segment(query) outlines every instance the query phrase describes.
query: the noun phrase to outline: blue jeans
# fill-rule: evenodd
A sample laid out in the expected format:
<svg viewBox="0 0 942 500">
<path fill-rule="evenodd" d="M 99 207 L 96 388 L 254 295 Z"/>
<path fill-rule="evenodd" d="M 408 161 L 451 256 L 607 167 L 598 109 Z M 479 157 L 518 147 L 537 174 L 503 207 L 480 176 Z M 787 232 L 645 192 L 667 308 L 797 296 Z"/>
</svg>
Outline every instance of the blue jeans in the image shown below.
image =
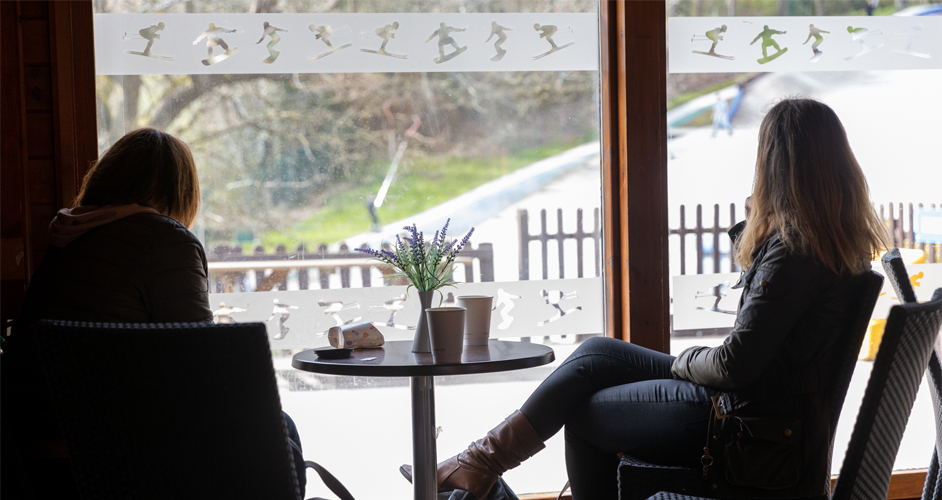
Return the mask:
<svg viewBox="0 0 942 500">
<path fill-rule="evenodd" d="M 655 464 L 697 466 L 706 438 L 711 398 L 718 391 L 690 382 L 673 379 L 670 370 L 674 357 L 612 338 L 592 338 L 585 342 L 550 375 L 527 400 L 521 410 L 541 438 L 545 441 L 565 426 L 567 470 L 574 499 L 617 499 L 617 453 L 623 453 Z"/>
</svg>

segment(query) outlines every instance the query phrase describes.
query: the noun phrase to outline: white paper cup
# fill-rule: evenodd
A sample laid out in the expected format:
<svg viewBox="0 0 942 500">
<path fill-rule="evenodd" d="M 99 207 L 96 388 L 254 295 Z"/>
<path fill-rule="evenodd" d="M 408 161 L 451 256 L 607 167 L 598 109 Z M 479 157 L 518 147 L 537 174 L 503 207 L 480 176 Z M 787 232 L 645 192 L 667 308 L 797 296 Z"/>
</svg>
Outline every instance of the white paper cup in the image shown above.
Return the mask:
<svg viewBox="0 0 942 500">
<path fill-rule="evenodd" d="M 493 297 L 481 295 L 465 295 L 457 297 L 457 306 L 466 308 L 467 312 L 465 317 L 464 336 L 464 344 L 470 346 L 479 346 L 488 344 L 492 305 Z"/>
<path fill-rule="evenodd" d="M 428 324 L 432 355 L 434 363 L 460 363 L 463 349 L 463 338 L 466 309 L 462 307 L 441 307 L 426 309 L 426 316 Z"/>
<path fill-rule="evenodd" d="M 328 332 L 328 339 L 331 346 L 338 348 L 358 348 L 379 347 L 384 345 L 384 338 L 382 334 L 372 323 L 365 322 L 341 326 L 335 326 L 330 328 Z"/>
</svg>

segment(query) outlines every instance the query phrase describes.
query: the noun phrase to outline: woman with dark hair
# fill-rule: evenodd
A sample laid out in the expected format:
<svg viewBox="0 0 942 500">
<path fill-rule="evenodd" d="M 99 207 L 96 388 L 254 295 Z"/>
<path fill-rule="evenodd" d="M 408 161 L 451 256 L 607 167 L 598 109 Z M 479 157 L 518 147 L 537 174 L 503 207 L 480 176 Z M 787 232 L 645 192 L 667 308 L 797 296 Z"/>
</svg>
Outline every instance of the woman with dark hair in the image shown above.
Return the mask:
<svg viewBox="0 0 942 500">
<path fill-rule="evenodd" d="M 49 250 L 31 281 L 20 322 L 27 323 L 41 318 L 110 322 L 205 322 L 213 320 L 208 299 L 208 274 L 206 257 L 201 243 L 188 229 L 194 222 L 200 206 L 199 182 L 194 161 L 186 144 L 170 135 L 153 129 L 139 129 L 122 137 L 98 159 L 87 173 L 73 208 L 60 210 L 49 228 Z"/>
<path fill-rule="evenodd" d="M 777 456 L 778 464 L 727 464 L 726 480 L 738 486 L 760 488 L 781 497 L 826 496 L 829 485 L 829 439 L 828 388 L 834 380 L 829 365 L 837 334 L 853 309 L 857 288 L 875 253 L 885 248 L 885 230 L 870 205 L 867 182 L 850 148 L 842 125 L 830 107 L 810 99 L 787 99 L 772 108 L 761 123 L 751 214 L 730 232 L 736 242 L 737 258 L 745 273 L 735 287 L 743 289 L 733 331 L 720 347 L 690 347 L 676 357 L 610 338 L 594 338 L 585 342 L 551 374 L 517 411 L 466 450 L 438 465 L 439 490 L 464 489 L 483 499 L 501 474 L 543 449 L 545 441 L 565 427 L 567 469 L 574 499 L 617 499 L 617 454 L 621 452 L 651 463 L 700 467 L 715 395 L 723 392 L 749 404 L 739 414 L 769 428 L 782 421 L 798 424 L 784 427 L 797 452 Z"/>
<path fill-rule="evenodd" d="M 196 167 L 187 144 L 165 132 L 146 128 L 129 132 L 101 155 L 88 172 L 72 208 L 60 210 L 49 226 L 49 250 L 30 282 L 23 311 L 16 324 L 4 362 L 3 412 L 30 447 L 39 441 L 60 439 L 52 404 L 47 393 L 36 346 L 28 328 L 39 319 L 128 323 L 212 322 L 208 293 L 208 266 L 202 243 L 187 229 L 193 226 L 200 207 L 200 191 Z M 66 478 L 72 476 L 67 463 L 50 464 L 48 460 L 30 471 L 41 470 L 42 478 L 31 478 L 37 488 L 63 488 L 58 492 L 74 493 Z M 294 422 L 285 414 L 290 439 L 301 446 Z M 302 494 L 306 483 L 302 463 L 297 474 Z"/>
</svg>

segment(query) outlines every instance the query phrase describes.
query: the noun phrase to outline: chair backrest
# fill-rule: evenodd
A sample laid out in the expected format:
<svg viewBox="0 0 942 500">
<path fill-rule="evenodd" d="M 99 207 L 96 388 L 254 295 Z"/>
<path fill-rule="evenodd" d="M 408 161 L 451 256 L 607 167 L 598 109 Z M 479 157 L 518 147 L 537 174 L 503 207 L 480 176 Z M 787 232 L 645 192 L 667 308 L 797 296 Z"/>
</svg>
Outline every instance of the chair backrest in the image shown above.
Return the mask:
<svg viewBox="0 0 942 500">
<path fill-rule="evenodd" d="M 942 452 L 942 363 L 939 358 L 937 352 L 933 350 L 926 370 L 932 390 L 930 393 L 934 412 L 934 418 L 936 426 L 936 437 L 935 446 L 927 473 L 926 480 L 922 496 L 923 500 L 937 500 L 942 499 L 942 482 L 940 478 L 942 471 L 939 462 L 939 457 Z"/>
<path fill-rule="evenodd" d="M 886 498 L 893 465 L 903 433 L 936 337 L 942 324 L 942 289 L 937 289 L 931 301 L 922 304 L 910 303 L 894 306 L 890 312 L 848 448 L 831 500 L 882 500 Z"/>
<path fill-rule="evenodd" d="M 882 265 L 901 303 L 915 303 L 917 300 L 913 287 L 898 248 L 892 248 L 886 252 L 882 258 Z"/>
<path fill-rule="evenodd" d="M 295 500 L 300 496 L 271 360 L 267 334 L 263 324 L 113 324 L 42 321 L 34 327 L 59 420 L 65 434 L 79 490 L 84 498 L 108 499 L 139 498 L 255 498 Z"/>
<path fill-rule="evenodd" d="M 862 282 L 859 287 L 860 295 L 856 303 L 856 309 L 848 319 L 838 345 L 846 348 L 837 350 L 838 357 L 834 366 L 836 373 L 829 397 L 830 405 L 830 438 L 828 463 L 830 467 L 837 426 L 848 388 L 855 368 L 862 343 L 867 331 L 867 327 L 883 285 L 884 277 L 878 273 L 871 271 L 861 278 Z"/>
<path fill-rule="evenodd" d="M 939 464 L 939 455 L 942 450 L 942 365 L 937 352 L 932 350 L 926 371 L 932 388 L 931 395 L 936 427 L 936 442 L 927 473 L 922 498 L 924 500 L 942 500 L 942 482 L 939 477 L 942 473 Z M 903 303 L 914 303 L 918 301 L 903 260 L 897 248 L 892 248 L 882 257 L 882 264 L 899 299 Z"/>
</svg>

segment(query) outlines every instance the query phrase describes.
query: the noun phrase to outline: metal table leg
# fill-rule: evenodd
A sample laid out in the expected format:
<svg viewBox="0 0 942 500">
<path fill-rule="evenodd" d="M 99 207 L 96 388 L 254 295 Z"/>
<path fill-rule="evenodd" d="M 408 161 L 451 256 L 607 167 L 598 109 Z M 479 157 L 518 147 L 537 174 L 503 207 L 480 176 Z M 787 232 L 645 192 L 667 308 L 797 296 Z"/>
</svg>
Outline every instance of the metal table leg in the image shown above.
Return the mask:
<svg viewBox="0 0 942 500">
<path fill-rule="evenodd" d="M 415 500 L 435 500 L 437 496 L 436 471 L 437 463 L 435 428 L 434 376 L 413 376 L 411 380 L 413 455 L 413 476 L 414 496 Z"/>
</svg>

